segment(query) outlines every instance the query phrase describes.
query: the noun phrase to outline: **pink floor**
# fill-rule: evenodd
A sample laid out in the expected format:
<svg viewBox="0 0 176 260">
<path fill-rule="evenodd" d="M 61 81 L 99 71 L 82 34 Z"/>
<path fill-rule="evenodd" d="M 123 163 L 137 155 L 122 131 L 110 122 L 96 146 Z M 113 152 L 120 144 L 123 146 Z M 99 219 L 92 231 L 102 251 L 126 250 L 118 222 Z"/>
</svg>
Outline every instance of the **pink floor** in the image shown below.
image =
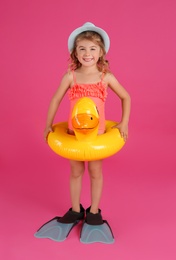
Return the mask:
<svg viewBox="0 0 176 260">
<path fill-rule="evenodd" d="M 0 237 L 1 241 L 1 259 L 15 260 L 22 259 L 28 260 L 35 259 L 69 259 L 74 255 L 74 259 L 89 259 L 93 256 L 98 257 L 104 260 L 108 259 L 135 260 L 139 259 L 148 260 L 166 260 L 164 259 L 174 260 L 176 255 L 175 250 L 176 217 L 175 204 L 176 193 L 175 184 L 175 165 L 174 154 L 169 154 L 166 150 L 169 151 L 171 144 L 174 140 L 171 136 L 167 138 L 167 144 L 164 151 L 160 140 L 163 136 L 158 136 L 154 143 L 151 150 L 148 149 L 150 140 L 145 132 L 141 137 L 133 135 L 122 152 L 104 161 L 104 191 L 101 206 L 104 218 L 108 220 L 113 230 L 116 240 L 114 244 L 110 245 L 106 245 L 97 243 L 92 245 L 84 245 L 79 242 L 79 237 L 80 225 L 74 228 L 65 242 L 59 243 L 50 240 L 34 238 L 33 234 L 39 226 L 56 215 L 63 215 L 70 205 L 69 203 L 67 183 L 69 171 L 67 161 L 51 154 L 49 158 L 38 156 L 38 151 L 28 155 L 28 158 L 19 158 L 8 162 L 4 162 L 4 174 L 1 180 L 1 233 Z M 84 180 L 83 187 L 82 202 L 86 208 L 89 206 L 89 195 L 88 178 L 86 173 Z M 61 169 L 57 166 L 62 163 Z M 22 164 L 19 162 L 23 160 Z"/>
<path fill-rule="evenodd" d="M 120 1 L 110 0 L 108 9 L 100 1 L 90 0 L 85 13 L 82 1 L 78 0 L 71 2 L 68 10 L 68 3 L 54 0 L 8 1 L 3 0 L 0 7 L 1 31 L 0 87 L 1 107 L 0 111 L 1 115 L 0 194 L 0 260 L 67 260 L 71 259 L 82 260 L 98 259 L 107 260 L 176 260 L 175 244 L 176 224 L 176 148 L 176 111 L 175 104 L 176 96 L 175 61 L 176 55 L 175 18 L 176 2 L 162 0 L 132 1 L 128 0 Z M 80 225 L 74 228 L 66 241 L 59 243 L 46 239 L 38 239 L 33 236 L 36 230 L 45 222 L 57 215 L 63 215 L 70 206 L 69 189 L 69 165 L 67 161 L 53 153 L 43 140 L 43 132 L 48 104 L 51 97 L 59 83 L 61 77 L 67 68 L 67 37 L 72 30 L 87 21 L 91 21 L 104 28 L 109 32 L 112 43 L 108 58 L 112 69 L 120 81 L 130 92 L 132 99 L 132 110 L 130 122 L 130 134 L 128 142 L 118 154 L 104 160 L 104 189 L 100 207 L 104 218 L 108 221 L 112 228 L 115 238 L 115 243 L 111 245 L 97 243 L 90 245 L 81 244 L 79 240 Z M 113 93 L 109 92 L 107 103 L 107 120 L 120 120 L 120 103 L 116 101 Z M 89 178 L 86 170 L 83 182 L 82 203 L 85 208 L 90 205 Z M 69 101 L 65 98 L 57 115 L 56 121 L 66 121 Z M 74 9 L 74 19 L 68 22 L 73 15 Z"/>
</svg>

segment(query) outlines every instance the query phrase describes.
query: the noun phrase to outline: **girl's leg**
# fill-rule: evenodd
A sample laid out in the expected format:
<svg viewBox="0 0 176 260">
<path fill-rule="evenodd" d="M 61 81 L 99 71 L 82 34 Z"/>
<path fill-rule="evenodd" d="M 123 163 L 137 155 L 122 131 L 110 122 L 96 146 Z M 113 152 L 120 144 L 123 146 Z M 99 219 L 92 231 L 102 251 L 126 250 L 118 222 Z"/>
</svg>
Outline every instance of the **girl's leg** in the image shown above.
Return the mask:
<svg viewBox="0 0 176 260">
<path fill-rule="evenodd" d="M 85 167 L 85 166 L 84 162 L 80 161 L 75 161 L 71 160 L 70 163 L 71 168 L 70 179 L 70 191 L 72 207 L 72 210 L 76 212 L 80 212 L 80 199 L 82 183 L 82 178 L 84 173 Z"/>
<path fill-rule="evenodd" d="M 91 205 L 90 212 L 95 214 L 98 213 L 99 205 L 102 193 L 103 183 L 102 165 L 102 160 L 97 160 L 99 161 L 92 161 L 88 162 L 88 169 L 90 177 L 91 187 Z"/>
</svg>

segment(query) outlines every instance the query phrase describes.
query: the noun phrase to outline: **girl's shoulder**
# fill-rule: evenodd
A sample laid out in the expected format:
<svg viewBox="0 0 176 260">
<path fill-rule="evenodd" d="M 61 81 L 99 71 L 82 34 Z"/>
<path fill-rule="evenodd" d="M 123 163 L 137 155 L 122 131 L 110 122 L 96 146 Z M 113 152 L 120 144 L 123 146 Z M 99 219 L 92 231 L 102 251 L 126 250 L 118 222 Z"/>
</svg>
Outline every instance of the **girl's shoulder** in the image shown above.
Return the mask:
<svg viewBox="0 0 176 260">
<path fill-rule="evenodd" d="M 62 77 L 62 81 L 67 82 L 69 84 L 71 84 L 73 80 L 73 75 L 71 71 L 69 71 L 65 72 L 65 73 Z"/>
<path fill-rule="evenodd" d="M 69 82 L 71 80 L 73 76 L 73 72 L 69 70 L 66 72 L 65 73 L 63 76 L 63 78 L 67 79 Z"/>
<path fill-rule="evenodd" d="M 108 72 L 104 74 L 104 81 L 109 85 L 112 80 L 116 79 L 114 75 L 112 74 L 114 73 Z"/>
</svg>

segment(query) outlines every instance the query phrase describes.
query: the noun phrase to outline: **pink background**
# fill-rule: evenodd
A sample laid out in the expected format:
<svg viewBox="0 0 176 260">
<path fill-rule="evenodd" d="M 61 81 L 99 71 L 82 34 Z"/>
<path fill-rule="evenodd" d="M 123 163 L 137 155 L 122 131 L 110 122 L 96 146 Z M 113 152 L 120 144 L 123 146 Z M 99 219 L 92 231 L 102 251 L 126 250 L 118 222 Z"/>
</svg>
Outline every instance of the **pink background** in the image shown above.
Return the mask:
<svg viewBox="0 0 176 260">
<path fill-rule="evenodd" d="M 36 0 L 1 0 L 0 9 L 1 31 L 0 50 L 1 123 L 0 200 L 0 258 L 4 260 L 71 259 L 86 259 L 155 260 L 176 259 L 175 244 L 176 222 L 175 202 L 176 194 L 175 157 L 176 127 L 175 103 L 176 95 L 176 80 L 175 76 L 176 52 L 175 30 L 176 4 L 175 0 L 125 0 L 121 1 L 109 0 L 104 2 L 99 0 L 82 1 Z M 119 153 L 104 161 L 104 190 L 101 202 L 101 207 L 104 218 L 108 220 L 113 230 L 116 240 L 115 244 L 111 245 L 98 244 L 84 245 L 79 242 L 79 234 L 80 226 L 76 227 L 65 242 L 58 243 L 45 239 L 36 239 L 33 235 L 39 226 L 56 215 L 62 215 L 70 207 L 69 192 L 69 166 L 68 161 L 54 154 L 43 141 L 43 133 L 48 105 L 51 98 L 58 85 L 63 74 L 67 68 L 68 62 L 67 39 L 72 30 L 89 20 L 107 31 L 111 39 L 111 47 L 107 57 L 110 61 L 111 69 L 121 83 L 126 87 L 132 98 L 132 110 L 130 124 L 130 138 L 126 145 Z M 112 120 L 120 120 L 120 102 L 110 90 L 107 102 L 106 118 Z M 82 202 L 85 208 L 89 206 L 89 181 L 87 171 L 83 183 Z M 69 103 L 65 96 L 55 121 L 66 121 Z"/>
</svg>

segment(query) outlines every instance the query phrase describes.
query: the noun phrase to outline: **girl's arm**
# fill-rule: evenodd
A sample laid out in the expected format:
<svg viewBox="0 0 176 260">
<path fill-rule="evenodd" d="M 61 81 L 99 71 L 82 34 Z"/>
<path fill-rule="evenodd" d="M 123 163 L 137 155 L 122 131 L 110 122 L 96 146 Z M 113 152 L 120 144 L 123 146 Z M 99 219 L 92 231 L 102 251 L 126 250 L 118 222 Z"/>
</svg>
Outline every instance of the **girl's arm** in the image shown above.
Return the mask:
<svg viewBox="0 0 176 260">
<path fill-rule="evenodd" d="M 59 106 L 64 96 L 71 84 L 72 80 L 71 74 L 70 73 L 66 73 L 63 77 L 61 81 L 60 85 L 57 90 L 53 97 L 52 98 L 49 107 L 47 116 L 46 125 L 44 132 L 44 137 L 46 141 L 48 136 L 49 132 L 53 131 L 52 128 L 53 121 Z"/>
<path fill-rule="evenodd" d="M 121 120 L 118 125 L 113 126 L 118 128 L 121 134 L 121 135 L 124 139 L 126 141 L 128 137 L 128 124 L 130 115 L 130 111 L 131 101 L 130 96 L 128 93 L 117 80 L 114 76 L 113 74 L 107 74 L 105 80 L 107 79 L 107 81 L 108 85 L 121 100 L 122 108 L 122 116 Z"/>
</svg>

